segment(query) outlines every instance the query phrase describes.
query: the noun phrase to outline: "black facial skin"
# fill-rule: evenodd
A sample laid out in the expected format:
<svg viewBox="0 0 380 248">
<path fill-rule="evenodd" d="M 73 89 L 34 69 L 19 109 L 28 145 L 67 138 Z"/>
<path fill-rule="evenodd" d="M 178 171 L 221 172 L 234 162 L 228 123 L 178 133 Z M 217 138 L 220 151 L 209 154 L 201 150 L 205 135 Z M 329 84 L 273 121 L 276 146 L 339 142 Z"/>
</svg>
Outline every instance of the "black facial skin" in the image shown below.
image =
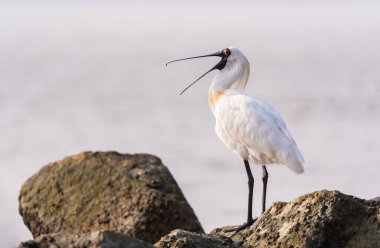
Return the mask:
<svg viewBox="0 0 380 248">
<path fill-rule="evenodd" d="M 212 68 L 196 80 L 183 90 L 180 94 L 180 95 L 183 93 L 194 84 L 203 77 L 210 72 L 216 69 L 221 70 L 226 66 L 228 57 L 232 54 L 231 53 L 230 49 L 227 48 L 223 49 L 223 50 L 212 54 L 199 56 L 186 58 L 182 59 L 175 60 L 171 61 L 166 64 L 167 65 L 170 63 L 185 60 L 199 58 L 215 56 L 221 57 L 222 58 L 219 62 L 218 64 L 217 64 Z"/>
<path fill-rule="evenodd" d="M 214 67 L 212 70 L 215 69 L 222 70 L 226 65 L 228 57 L 231 55 L 231 51 L 227 48 L 225 49 L 221 50 L 223 51 L 218 52 L 219 55 L 218 56 L 222 57 L 221 61 L 215 66 Z"/>
<path fill-rule="evenodd" d="M 222 60 L 213 68 L 220 70 L 222 70 L 226 65 L 228 56 L 224 56 L 226 57 L 222 57 Z"/>
</svg>

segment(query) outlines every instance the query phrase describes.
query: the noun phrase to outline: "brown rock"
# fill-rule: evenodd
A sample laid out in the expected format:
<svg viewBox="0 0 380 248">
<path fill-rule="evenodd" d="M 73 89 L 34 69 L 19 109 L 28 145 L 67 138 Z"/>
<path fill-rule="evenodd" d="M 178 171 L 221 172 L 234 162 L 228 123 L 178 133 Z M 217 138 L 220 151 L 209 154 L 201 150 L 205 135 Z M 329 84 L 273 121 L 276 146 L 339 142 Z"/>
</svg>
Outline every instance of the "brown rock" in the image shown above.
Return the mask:
<svg viewBox="0 0 380 248">
<path fill-rule="evenodd" d="M 194 248 L 209 247 L 222 247 L 216 240 L 224 239 L 231 243 L 229 247 L 242 247 L 246 248 L 265 247 L 321 248 L 325 247 L 334 248 L 350 247 L 355 248 L 365 248 L 380 247 L 380 202 L 364 200 L 335 191 L 322 190 L 299 197 L 288 203 L 276 202 L 249 228 L 237 233 L 227 231 L 233 228 L 232 226 L 214 229 L 209 235 L 200 235 L 194 234 L 197 238 L 192 238 L 192 235 L 186 234 L 187 240 L 186 245 L 190 244 L 193 246 L 181 246 L 177 245 L 178 241 L 183 239 L 183 234 L 179 231 L 173 232 L 168 235 L 155 244 L 155 248 L 183 248 L 190 247 Z"/>
<path fill-rule="evenodd" d="M 194 213 L 168 169 L 162 163 L 160 159 L 152 155 L 142 154 L 131 155 L 112 152 L 85 152 L 47 165 L 23 184 L 19 198 L 19 210 L 24 222 L 35 237 L 44 234 L 61 232 L 77 234 L 106 229 L 127 233 L 131 236 L 150 242 L 155 242 L 172 230 L 179 228 L 195 232 L 204 232 Z"/>
<path fill-rule="evenodd" d="M 227 237 L 210 234 L 208 235 L 190 232 L 182 230 L 174 230 L 169 234 L 161 238 L 159 242 L 154 245 L 156 248 L 234 248 L 239 246 L 235 246 L 231 239 L 227 238 Z"/>
<path fill-rule="evenodd" d="M 358 247 L 380 247 L 380 204 L 372 201 L 363 200 L 355 197 L 343 194 L 338 191 L 332 191 L 322 190 L 302 196 L 288 203 L 274 203 L 257 222 L 247 230 L 245 234 L 244 247 L 292 247 Z"/>
<path fill-rule="evenodd" d="M 24 242 L 19 245 L 19 248 L 68 248 L 66 247 L 75 248 L 154 248 L 152 245 L 143 241 L 132 238 L 125 234 L 115 232 L 113 231 L 106 230 L 102 231 L 97 231 L 90 233 L 82 233 L 77 235 L 64 233 L 45 234 L 40 236 L 34 240 Z"/>
</svg>

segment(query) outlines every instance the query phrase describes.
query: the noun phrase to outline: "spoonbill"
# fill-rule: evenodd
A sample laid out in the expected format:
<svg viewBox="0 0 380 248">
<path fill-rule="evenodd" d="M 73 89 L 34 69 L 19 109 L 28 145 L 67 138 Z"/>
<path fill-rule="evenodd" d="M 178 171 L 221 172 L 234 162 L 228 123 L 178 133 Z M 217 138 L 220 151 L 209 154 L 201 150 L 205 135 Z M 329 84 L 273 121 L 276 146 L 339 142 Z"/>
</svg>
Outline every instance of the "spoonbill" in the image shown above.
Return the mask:
<svg viewBox="0 0 380 248">
<path fill-rule="evenodd" d="M 228 47 L 221 51 L 206 55 L 191 57 L 170 61 L 166 65 L 170 63 L 185 60 L 199 58 L 216 56 L 222 59 L 213 67 L 184 89 L 181 94 L 203 77 L 210 72 L 214 70 L 219 70 L 212 82 L 208 94 L 208 102 L 216 121 L 215 130 L 218 137 L 225 145 L 243 161 L 248 178 L 248 209 L 247 222 L 237 228 L 230 230 L 237 232 L 250 226 L 257 220 L 252 218 L 252 200 L 254 184 L 254 179 L 250 167 L 250 163 L 257 165 L 262 166 L 262 179 L 263 183 L 262 202 L 262 213 L 265 211 L 268 176 L 266 165 L 273 164 L 278 164 L 286 166 L 295 173 L 299 174 L 304 172 L 304 158 L 281 116 L 275 108 L 268 103 L 253 95 L 245 93 L 245 89 L 250 73 L 250 65 L 246 57 L 238 48 L 232 47 Z"/>
</svg>

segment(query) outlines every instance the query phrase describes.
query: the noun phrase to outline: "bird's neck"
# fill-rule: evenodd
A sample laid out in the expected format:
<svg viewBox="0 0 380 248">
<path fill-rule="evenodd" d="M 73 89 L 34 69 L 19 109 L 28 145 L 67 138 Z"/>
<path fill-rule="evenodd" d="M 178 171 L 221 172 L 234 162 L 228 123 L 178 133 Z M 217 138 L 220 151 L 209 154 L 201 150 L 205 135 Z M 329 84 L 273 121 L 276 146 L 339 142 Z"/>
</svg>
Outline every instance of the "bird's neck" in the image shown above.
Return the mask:
<svg viewBox="0 0 380 248">
<path fill-rule="evenodd" d="M 215 106 L 218 101 L 229 92 L 234 91 L 244 92 L 244 87 L 243 89 L 239 89 L 225 88 L 226 89 L 220 88 L 216 88 L 210 87 L 208 94 L 208 100 L 209 106 L 213 113 L 215 113 Z"/>
<path fill-rule="evenodd" d="M 214 113 L 216 103 L 226 94 L 230 91 L 235 91 L 244 92 L 248 80 L 249 74 L 249 66 L 247 66 L 245 70 L 235 71 L 231 70 L 227 70 L 218 73 L 211 84 L 209 90 L 208 99 L 209 105 L 213 113 Z"/>
<path fill-rule="evenodd" d="M 225 91 L 217 91 L 213 90 L 210 88 L 208 96 L 208 101 L 210 108 L 214 114 L 215 106 L 216 102 L 218 101 L 220 97 L 224 95 Z"/>
</svg>

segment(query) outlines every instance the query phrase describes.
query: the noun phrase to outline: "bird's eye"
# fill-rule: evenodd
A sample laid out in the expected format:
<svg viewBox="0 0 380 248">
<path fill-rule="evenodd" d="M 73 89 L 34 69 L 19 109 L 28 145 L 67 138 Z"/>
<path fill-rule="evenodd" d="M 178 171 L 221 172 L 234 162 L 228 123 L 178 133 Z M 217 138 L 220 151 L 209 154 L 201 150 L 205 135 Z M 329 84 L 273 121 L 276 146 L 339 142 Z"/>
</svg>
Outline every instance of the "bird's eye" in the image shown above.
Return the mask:
<svg viewBox="0 0 380 248">
<path fill-rule="evenodd" d="M 231 53 L 231 51 L 227 48 L 223 50 L 223 54 L 226 56 L 229 56 Z"/>
</svg>

